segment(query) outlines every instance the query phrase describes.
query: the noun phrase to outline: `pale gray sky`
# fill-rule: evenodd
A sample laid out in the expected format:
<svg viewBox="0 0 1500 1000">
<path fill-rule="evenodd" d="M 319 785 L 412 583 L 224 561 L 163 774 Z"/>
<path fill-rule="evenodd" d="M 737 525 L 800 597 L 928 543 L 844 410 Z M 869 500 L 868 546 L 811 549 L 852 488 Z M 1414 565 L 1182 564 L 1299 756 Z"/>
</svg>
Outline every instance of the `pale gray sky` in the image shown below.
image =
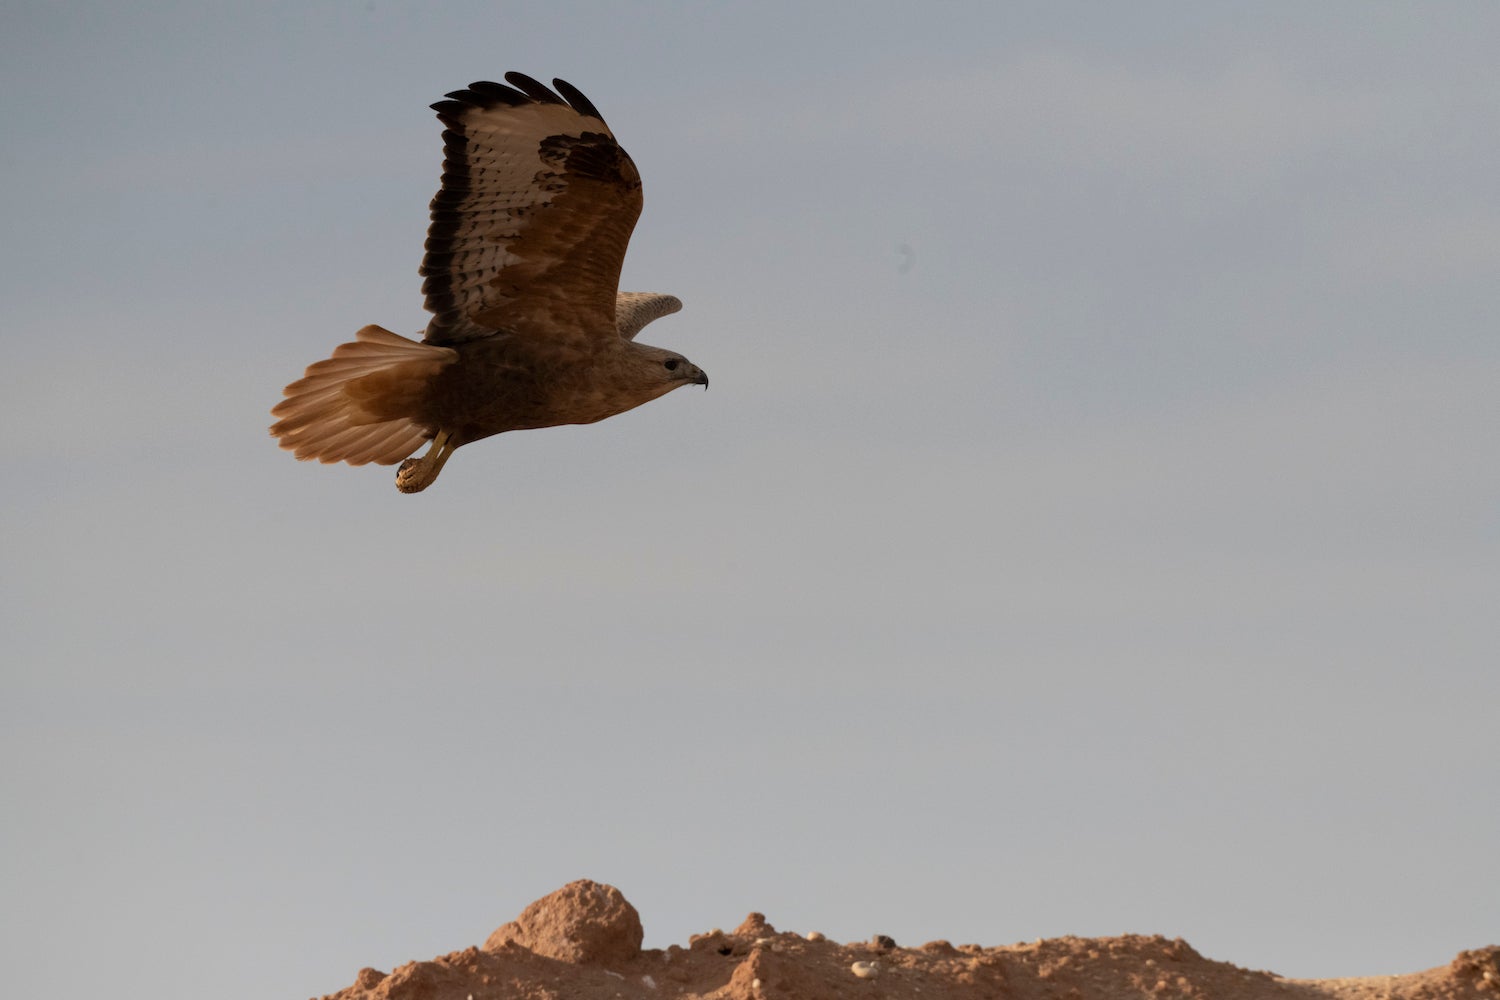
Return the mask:
<svg viewBox="0 0 1500 1000">
<path fill-rule="evenodd" d="M 295 998 L 343 987 L 355 974 L 477 943 L 531 900 L 578 876 L 616 883 L 641 910 L 651 947 L 763 910 L 778 928 L 995 944 L 1065 934 L 1179 934 L 1209 956 L 1299 977 L 1413 971 L 1500 938 L 1500 463 L 1500 127 L 1500 9 L 1491 3 L 401 4 L 9 3 L 0 18 L 4 524 L 0 957 L 15 995 Z M 389 469 L 296 464 L 265 433 L 280 387 L 367 322 L 412 334 L 425 323 L 416 270 L 441 157 L 432 100 L 510 69 L 571 80 L 597 103 L 641 168 L 648 194 L 625 285 L 679 294 L 687 308 L 647 333 L 706 367 L 714 382 L 595 426 L 508 435 L 462 450 L 427 494 L 398 495 Z"/>
</svg>

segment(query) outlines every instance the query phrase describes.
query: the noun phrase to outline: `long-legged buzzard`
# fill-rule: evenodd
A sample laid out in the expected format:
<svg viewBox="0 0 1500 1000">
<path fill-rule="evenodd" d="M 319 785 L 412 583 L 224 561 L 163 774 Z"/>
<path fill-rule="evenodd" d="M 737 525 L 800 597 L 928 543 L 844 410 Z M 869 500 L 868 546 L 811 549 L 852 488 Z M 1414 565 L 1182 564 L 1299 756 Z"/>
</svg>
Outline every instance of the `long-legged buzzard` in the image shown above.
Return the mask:
<svg viewBox="0 0 1500 1000">
<path fill-rule="evenodd" d="M 444 125 L 445 156 L 440 190 L 431 203 L 431 221 L 422 268 L 426 306 L 433 316 L 420 343 L 371 324 L 285 389 L 270 432 L 300 460 L 401 465 L 395 481 L 402 492 L 420 492 L 432 483 L 455 448 L 506 431 L 595 422 L 638 406 L 683 385 L 708 385 L 706 373 L 677 353 L 634 341 L 643 325 L 682 308 L 670 294 L 618 292 L 618 281 L 629 238 L 643 205 L 640 174 L 591 101 L 564 80 L 554 80 L 555 90 L 514 71 L 505 85 L 479 81 L 432 106 Z M 432 445 L 420 459 L 407 457 L 429 439 Z"/>
</svg>

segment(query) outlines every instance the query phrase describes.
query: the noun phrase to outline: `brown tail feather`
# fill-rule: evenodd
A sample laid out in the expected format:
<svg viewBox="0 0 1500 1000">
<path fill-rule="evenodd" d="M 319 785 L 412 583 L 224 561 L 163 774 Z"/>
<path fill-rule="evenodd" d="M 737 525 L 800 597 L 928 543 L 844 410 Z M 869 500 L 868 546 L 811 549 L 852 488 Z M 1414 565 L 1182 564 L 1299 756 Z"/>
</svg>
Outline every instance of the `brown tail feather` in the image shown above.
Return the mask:
<svg viewBox="0 0 1500 1000">
<path fill-rule="evenodd" d="M 299 460 L 317 459 L 325 463 L 344 461 L 354 466 L 367 463 L 394 464 L 412 454 L 429 435 L 429 429 L 413 421 L 433 376 L 459 357 L 453 349 L 415 342 L 374 325 L 358 330 L 355 341 L 338 346 L 331 357 L 309 366 L 303 378 L 285 387 L 286 398 L 270 411 L 279 421 L 269 429 L 284 449 L 292 450 Z"/>
</svg>

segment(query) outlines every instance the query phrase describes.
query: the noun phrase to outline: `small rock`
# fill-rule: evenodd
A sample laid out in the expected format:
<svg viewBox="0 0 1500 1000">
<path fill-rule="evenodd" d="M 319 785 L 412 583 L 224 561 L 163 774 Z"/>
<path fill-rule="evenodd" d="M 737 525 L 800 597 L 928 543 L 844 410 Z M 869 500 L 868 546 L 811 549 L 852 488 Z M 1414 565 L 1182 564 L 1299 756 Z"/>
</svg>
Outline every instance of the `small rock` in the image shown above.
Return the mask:
<svg viewBox="0 0 1500 1000">
<path fill-rule="evenodd" d="M 881 971 L 878 962 L 870 962 L 856 961 L 851 965 L 851 970 L 855 976 L 865 979 L 872 979 L 878 977 Z"/>
<path fill-rule="evenodd" d="M 822 932 L 815 930 L 806 933 L 805 938 L 811 942 L 817 942 L 826 940 L 826 936 Z"/>
<path fill-rule="evenodd" d="M 764 914 L 757 912 L 751 912 L 737 929 L 733 932 L 735 936 L 746 937 L 761 937 L 770 936 L 776 933 L 774 927 L 767 922 Z"/>
<path fill-rule="evenodd" d="M 387 974 L 370 967 L 366 967 L 359 970 L 355 980 L 355 986 L 368 990 L 373 989 L 386 978 Z"/>
<path fill-rule="evenodd" d="M 725 956 L 736 954 L 744 954 L 748 949 L 744 942 L 726 937 L 720 929 L 716 929 L 708 933 L 690 936 L 690 950 L 694 952 L 709 951 Z"/>
<path fill-rule="evenodd" d="M 498 951 L 509 943 L 518 944 L 541 956 L 572 963 L 613 963 L 630 961 L 639 954 L 643 938 L 643 931 L 638 912 L 616 888 L 584 879 L 573 882 L 529 905 L 516 920 L 504 925 L 491 934 L 484 947 L 486 951 Z"/>
<path fill-rule="evenodd" d="M 896 947 L 896 942 L 890 936 L 882 934 L 876 934 L 872 938 L 870 943 L 872 947 L 879 951 L 884 952 L 892 950 Z"/>
</svg>

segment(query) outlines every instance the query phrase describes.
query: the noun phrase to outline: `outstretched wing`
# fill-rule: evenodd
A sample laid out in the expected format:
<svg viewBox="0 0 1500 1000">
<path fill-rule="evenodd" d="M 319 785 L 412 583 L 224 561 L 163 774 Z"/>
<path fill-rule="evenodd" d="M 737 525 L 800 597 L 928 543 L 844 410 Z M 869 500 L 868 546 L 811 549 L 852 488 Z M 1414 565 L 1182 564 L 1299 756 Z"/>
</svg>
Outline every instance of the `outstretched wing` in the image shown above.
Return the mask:
<svg viewBox="0 0 1500 1000">
<path fill-rule="evenodd" d="M 589 340 L 616 335 L 616 291 L 627 243 L 643 203 L 639 173 L 590 101 L 565 81 L 554 80 L 558 93 L 514 71 L 504 77 L 512 86 L 479 81 L 433 105 L 444 125 L 445 157 L 441 187 L 431 205 L 431 221 L 422 270 L 427 307 L 433 314 L 424 338 L 427 343 L 450 345 L 503 331 L 587 350 Z"/>
<path fill-rule="evenodd" d="M 616 325 L 619 336 L 632 341 L 643 327 L 654 320 L 682 310 L 682 301 L 674 296 L 658 293 L 636 292 L 619 292 L 616 301 Z"/>
</svg>

